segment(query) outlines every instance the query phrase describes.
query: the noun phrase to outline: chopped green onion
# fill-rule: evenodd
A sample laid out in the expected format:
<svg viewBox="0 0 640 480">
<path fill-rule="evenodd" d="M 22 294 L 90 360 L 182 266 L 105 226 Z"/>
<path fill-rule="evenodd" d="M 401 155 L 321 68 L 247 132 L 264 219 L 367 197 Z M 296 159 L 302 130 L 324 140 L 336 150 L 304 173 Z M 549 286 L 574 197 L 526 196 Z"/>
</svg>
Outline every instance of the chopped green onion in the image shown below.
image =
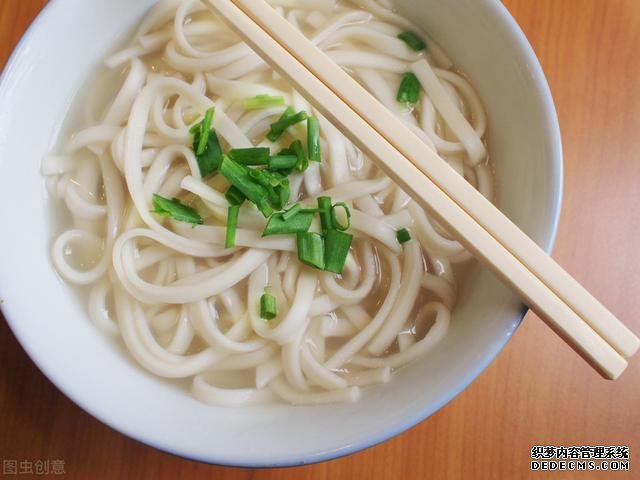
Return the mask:
<svg viewBox="0 0 640 480">
<path fill-rule="evenodd" d="M 405 228 L 396 231 L 396 237 L 399 243 L 403 244 L 411 240 L 411 237 L 412 239 L 410 232 Z"/>
<path fill-rule="evenodd" d="M 287 106 L 280 117 L 279 116 L 279 121 L 289 117 L 295 114 L 296 113 L 292 106 Z"/>
<path fill-rule="evenodd" d="M 225 197 L 231 205 L 240 205 L 244 202 L 246 198 L 244 194 L 240 190 L 234 186 L 231 186 L 225 194 Z"/>
<path fill-rule="evenodd" d="M 195 153 L 201 176 L 204 177 L 208 176 L 219 168 L 222 158 L 222 149 L 217 135 L 215 130 L 211 130 L 208 135 L 206 146 L 201 154 L 197 153 L 198 146 L 202 137 L 200 133 L 196 132 L 194 135 L 194 142 L 193 149 Z"/>
<path fill-rule="evenodd" d="M 202 128 L 204 124 L 205 119 L 207 115 L 208 111 L 207 111 L 203 117 L 203 119 L 196 123 L 191 126 L 189 130 L 192 135 L 194 136 L 198 134 L 202 133 Z"/>
<path fill-rule="evenodd" d="M 327 230 L 324 241 L 325 245 L 324 270 L 338 274 L 342 273 L 351 245 L 353 239 L 353 235 L 334 229 Z"/>
<path fill-rule="evenodd" d="M 417 77 L 412 72 L 406 72 L 403 76 L 397 95 L 397 101 L 404 103 L 418 103 L 420 96 L 421 85 Z"/>
<path fill-rule="evenodd" d="M 275 187 L 283 185 L 288 183 L 288 178 L 280 172 L 275 171 L 275 172 L 271 171 L 267 169 L 262 170 L 267 174 L 271 186 Z"/>
<path fill-rule="evenodd" d="M 426 48 L 426 44 L 422 38 L 421 38 L 413 32 L 409 31 L 405 31 L 397 35 L 397 37 L 406 43 L 412 50 L 417 51 L 421 51 Z"/>
<path fill-rule="evenodd" d="M 283 212 L 282 216 L 285 221 L 289 220 L 292 217 L 298 214 L 302 209 L 301 204 L 297 203 L 290 208 Z"/>
<path fill-rule="evenodd" d="M 311 232 L 297 233 L 297 247 L 298 259 L 303 263 L 310 266 L 323 270 L 325 265 L 324 258 L 324 239 L 319 233 Z"/>
<path fill-rule="evenodd" d="M 267 198 L 276 209 L 280 209 L 284 207 L 288 201 L 290 193 L 289 182 L 286 177 L 277 172 L 272 172 L 266 169 L 248 169 L 249 176 L 257 182 L 261 186 L 265 188 Z"/>
<path fill-rule="evenodd" d="M 259 184 L 264 187 L 271 187 L 270 180 L 265 170 L 259 169 L 247 169 L 249 176 Z"/>
<path fill-rule="evenodd" d="M 152 203 L 154 208 L 153 213 L 163 216 L 170 217 L 178 221 L 196 224 L 203 224 L 203 219 L 196 210 L 182 203 L 177 198 L 169 199 L 153 193 Z"/>
<path fill-rule="evenodd" d="M 333 226 L 336 230 L 344 231 L 349 229 L 351 225 L 351 213 L 349 208 L 344 202 L 340 202 L 335 204 L 331 208 L 331 218 Z M 347 222 L 345 226 L 341 224 L 337 217 L 336 212 L 336 208 L 341 208 L 344 210 Z"/>
<path fill-rule="evenodd" d="M 307 120 L 307 144 L 308 154 L 309 160 L 319 162 L 321 161 L 321 151 L 319 131 L 319 120 L 315 117 L 309 117 Z"/>
<path fill-rule="evenodd" d="M 225 248 L 231 248 L 235 246 L 236 233 L 239 213 L 239 205 L 232 205 L 228 207 L 227 227 L 226 230 L 225 244 Z"/>
<path fill-rule="evenodd" d="M 216 108 L 212 107 L 206 111 L 204 118 L 202 121 L 192 127 L 192 132 L 194 136 L 194 141 L 196 136 L 198 137 L 197 142 L 197 146 L 194 150 L 197 155 L 201 155 L 204 153 L 209 137 L 215 109 Z"/>
<path fill-rule="evenodd" d="M 290 163 L 292 161 L 290 157 L 293 157 L 293 166 L 290 168 L 273 168 L 269 167 L 270 170 L 277 170 L 284 175 L 288 175 L 291 173 L 297 162 L 297 157 L 293 151 L 289 148 L 285 148 L 280 151 L 275 157 L 289 157 L 284 159 L 275 160 L 276 167 L 280 161 L 280 167 Z"/>
<path fill-rule="evenodd" d="M 244 165 L 267 165 L 269 161 L 270 151 L 267 147 L 257 147 L 253 148 L 232 149 L 228 152 L 228 156 L 233 160 Z"/>
<path fill-rule="evenodd" d="M 273 209 L 269 204 L 267 200 L 269 192 L 264 186 L 259 184 L 255 180 L 250 174 L 250 169 L 230 159 L 228 156 L 224 155 L 221 163 L 220 170 L 221 174 L 248 199 L 255 204 L 256 204 L 265 217 L 269 217 L 273 213 Z"/>
<path fill-rule="evenodd" d="M 276 297 L 266 292 L 261 296 L 260 303 L 260 316 L 261 318 L 269 321 L 277 317 L 278 312 L 277 307 L 277 302 Z"/>
<path fill-rule="evenodd" d="M 289 181 L 288 179 L 284 179 L 279 186 L 274 187 L 279 198 L 278 202 L 275 204 L 276 208 L 281 209 L 285 207 L 289 202 L 290 195 L 291 193 Z"/>
<path fill-rule="evenodd" d="M 313 220 L 313 214 L 305 213 L 298 213 L 285 219 L 284 217 L 285 213 L 275 213 L 270 217 L 262 236 L 279 235 L 283 234 L 304 233 L 308 232 Z"/>
<path fill-rule="evenodd" d="M 280 96 L 271 96 L 266 94 L 262 94 L 254 97 L 245 99 L 244 104 L 245 109 L 252 110 L 263 109 L 272 107 L 285 106 L 285 101 L 284 97 Z"/>
<path fill-rule="evenodd" d="M 324 233 L 333 228 L 333 222 L 331 213 L 332 205 L 332 201 L 330 197 L 323 196 L 317 198 L 319 212 L 323 234 Z"/>
<path fill-rule="evenodd" d="M 290 113 L 294 110 L 287 109 L 280 118 L 279 120 L 272 124 L 271 123 L 270 131 L 267 135 L 268 139 L 273 142 L 277 141 L 284 132 L 290 127 L 294 125 L 307 119 L 307 113 L 303 111 L 294 114 Z"/>
<path fill-rule="evenodd" d="M 266 217 L 264 218 L 269 218 L 274 212 L 274 210 L 272 206 L 271 206 L 266 198 L 264 198 L 259 200 L 256 204 L 261 213 Z"/>
<path fill-rule="evenodd" d="M 202 129 L 206 115 L 206 111 L 205 114 L 202 119 L 198 122 L 193 124 L 189 129 L 189 133 L 190 132 L 192 136 L 198 135 L 198 134 L 202 133 Z"/>
<path fill-rule="evenodd" d="M 269 159 L 268 166 L 269 170 L 288 170 L 294 168 L 297 162 L 297 155 L 281 154 L 277 155 L 273 156 Z"/>
<path fill-rule="evenodd" d="M 305 171 L 308 167 L 308 159 L 303 147 L 301 140 L 296 140 L 290 145 L 290 149 L 296 154 L 297 160 L 295 167 L 299 172 Z"/>
<path fill-rule="evenodd" d="M 277 121 L 277 122 L 274 123 L 282 122 L 289 117 L 295 114 L 295 110 L 292 107 L 288 106 L 284 111 Z M 284 131 L 280 132 L 278 133 L 273 131 L 273 125 L 272 123 L 270 130 L 270 132 L 266 135 L 268 139 L 270 139 L 271 140 L 270 135 L 273 132 L 274 135 L 277 133 L 277 138 L 274 140 L 275 142 Z"/>
</svg>

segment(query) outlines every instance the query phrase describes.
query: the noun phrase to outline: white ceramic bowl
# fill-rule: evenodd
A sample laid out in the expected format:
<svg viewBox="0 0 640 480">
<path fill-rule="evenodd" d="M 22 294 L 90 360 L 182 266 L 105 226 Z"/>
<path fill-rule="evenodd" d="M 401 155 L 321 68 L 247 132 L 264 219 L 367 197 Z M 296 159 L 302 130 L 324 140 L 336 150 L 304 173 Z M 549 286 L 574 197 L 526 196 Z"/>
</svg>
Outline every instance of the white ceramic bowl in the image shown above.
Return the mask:
<svg viewBox="0 0 640 480">
<path fill-rule="evenodd" d="M 429 356 L 397 373 L 390 384 L 370 389 L 358 404 L 311 407 L 276 406 L 229 409 L 206 406 L 193 399 L 183 386 L 152 377 L 137 366 L 122 349 L 92 326 L 78 300 L 54 273 L 48 256 L 51 234 L 46 192 L 39 171 L 40 159 L 52 147 L 72 99 L 89 74 L 116 42 L 121 42 L 154 0 L 52 0 L 24 37 L 3 74 L 0 89 L 0 217 L 4 226 L 0 239 L 0 296 L 4 313 L 18 340 L 43 372 L 78 405 L 117 430 L 150 445 L 183 456 L 212 463 L 249 466 L 293 465 L 320 461 L 344 455 L 386 440 L 429 416 L 463 390 L 495 358 L 518 326 L 525 307 L 487 271 L 482 271 L 461 298 L 449 336 Z M 514 20 L 498 0 L 397 0 L 398 8 L 431 33 L 475 84 L 488 111 L 490 153 L 496 169 L 500 208 L 548 251 L 553 243 L 561 200 L 562 168 L 560 137 L 552 99 L 536 57 Z"/>
</svg>

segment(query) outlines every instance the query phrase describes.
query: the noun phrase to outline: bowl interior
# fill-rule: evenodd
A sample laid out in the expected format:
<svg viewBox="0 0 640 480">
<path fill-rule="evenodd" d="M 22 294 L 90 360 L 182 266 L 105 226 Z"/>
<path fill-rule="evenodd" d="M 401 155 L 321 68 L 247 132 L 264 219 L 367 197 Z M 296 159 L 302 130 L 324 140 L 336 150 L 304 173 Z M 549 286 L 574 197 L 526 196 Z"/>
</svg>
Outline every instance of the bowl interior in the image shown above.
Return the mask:
<svg viewBox="0 0 640 480">
<path fill-rule="evenodd" d="M 507 341 L 522 317 L 523 305 L 488 272 L 481 268 L 462 296 L 449 336 L 427 357 L 400 371 L 388 385 L 369 389 L 359 404 L 318 407 L 271 406 L 240 409 L 224 409 L 202 405 L 191 397 L 185 385 L 158 380 L 136 366 L 117 343 L 103 336 L 88 320 L 82 305 L 53 271 L 49 258 L 51 231 L 47 194 L 39 171 L 40 159 L 53 145 L 72 100 L 101 59 L 124 38 L 153 1 L 105 0 L 59 0 L 50 3 L 21 43 L 3 77 L 0 92 L 0 216 L 7 227 L 0 238 L 0 293 L 6 318 L 22 345 L 43 371 L 68 396 L 99 419 L 130 436 L 167 451 L 209 462 L 247 466 L 290 465 L 327 459 L 369 446 L 405 429 L 437 410 L 468 385 L 488 364 Z M 488 112 L 490 153 L 496 169 L 500 208 L 541 245 L 549 250 L 555 232 L 561 193 L 561 164 L 559 136 L 554 110 L 540 68 L 518 27 L 497 0 L 460 0 L 456 2 L 397 0 L 399 9 L 427 30 L 440 43 L 477 88 Z"/>
</svg>

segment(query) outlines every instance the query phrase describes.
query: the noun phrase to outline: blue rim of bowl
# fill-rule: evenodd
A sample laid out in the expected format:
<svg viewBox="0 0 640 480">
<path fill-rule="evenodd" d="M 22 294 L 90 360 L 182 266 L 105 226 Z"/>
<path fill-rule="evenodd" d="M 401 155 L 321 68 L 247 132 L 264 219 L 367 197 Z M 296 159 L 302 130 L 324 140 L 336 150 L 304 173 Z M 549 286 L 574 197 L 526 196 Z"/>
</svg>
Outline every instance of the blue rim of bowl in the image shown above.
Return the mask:
<svg viewBox="0 0 640 480">
<path fill-rule="evenodd" d="M 377 436 L 361 442 L 340 447 L 301 458 L 289 458 L 272 462 L 230 461 L 221 458 L 209 457 L 205 458 L 161 444 L 105 416 L 74 396 L 53 373 L 48 370 L 45 362 L 39 361 L 37 353 L 29 348 L 16 333 L 6 304 L 0 309 L 18 342 L 35 364 L 60 391 L 75 404 L 101 422 L 121 433 L 139 442 L 172 455 L 209 464 L 234 467 L 259 468 L 292 467 L 312 464 L 331 460 L 359 452 L 384 442 L 412 428 L 436 412 L 465 390 L 494 360 L 506 345 L 521 323 L 528 310 L 524 304 L 507 336 L 502 336 L 468 374 L 437 404 L 424 409 L 394 428 L 388 430 Z M 516 44 L 519 53 L 528 59 L 532 74 L 545 111 L 547 130 L 546 134 L 552 143 L 553 173 L 553 203 L 549 221 L 550 227 L 541 246 L 547 253 L 551 253 L 556 238 L 562 203 L 563 166 L 562 145 L 558 119 L 550 88 L 536 54 L 517 22 L 503 4 L 498 0 L 485 0 L 489 13 L 495 18 L 499 18 Z M 61 3 L 57 0 L 50 0 L 40 12 L 28 28 L 14 49 L 0 77 L 0 97 L 4 91 L 6 82 L 36 28 L 47 14 Z"/>
</svg>

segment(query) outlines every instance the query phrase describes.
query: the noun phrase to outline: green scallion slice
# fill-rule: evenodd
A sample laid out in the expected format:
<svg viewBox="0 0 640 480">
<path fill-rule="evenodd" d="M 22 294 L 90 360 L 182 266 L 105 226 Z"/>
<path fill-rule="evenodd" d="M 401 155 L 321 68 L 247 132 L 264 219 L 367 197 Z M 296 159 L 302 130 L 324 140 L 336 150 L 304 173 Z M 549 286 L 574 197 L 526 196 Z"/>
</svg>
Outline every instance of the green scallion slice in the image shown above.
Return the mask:
<svg viewBox="0 0 640 480">
<path fill-rule="evenodd" d="M 308 156 L 309 160 L 319 162 L 321 161 L 321 152 L 319 122 L 316 117 L 309 117 L 307 120 L 307 142 Z"/>
<path fill-rule="evenodd" d="M 195 153 L 201 176 L 204 178 L 219 169 L 222 158 L 222 149 L 219 140 L 215 130 L 210 130 L 208 136 L 207 142 L 205 147 L 201 154 L 197 153 L 198 146 L 202 137 L 200 133 L 196 132 L 194 135 L 194 144 L 193 149 Z"/>
<path fill-rule="evenodd" d="M 419 101 L 420 95 L 421 85 L 417 77 L 411 72 L 406 72 L 403 76 L 397 95 L 397 102 L 414 104 Z"/>
<path fill-rule="evenodd" d="M 277 141 L 288 128 L 307 119 L 307 113 L 303 111 L 294 114 L 292 109 L 287 109 L 280 118 L 280 119 L 271 125 L 270 130 L 266 137 L 273 142 Z"/>
<path fill-rule="evenodd" d="M 324 270 L 338 274 L 342 273 L 353 239 L 353 235 L 335 229 L 327 230 L 324 240 L 325 253 L 324 266 Z"/>
<path fill-rule="evenodd" d="M 268 171 L 264 169 L 248 169 L 249 176 L 255 181 L 262 186 L 266 188 L 272 188 L 272 179 L 270 176 Z"/>
<path fill-rule="evenodd" d="M 411 240 L 411 237 L 412 239 L 410 232 L 405 228 L 403 228 L 398 230 L 397 229 L 396 236 L 397 239 L 400 244 L 403 244 Z"/>
<path fill-rule="evenodd" d="M 232 205 L 228 207 L 228 213 L 226 230 L 225 243 L 225 248 L 231 248 L 235 246 L 236 233 L 238 221 L 239 211 L 240 206 L 236 205 Z"/>
<path fill-rule="evenodd" d="M 325 265 L 324 256 L 324 239 L 320 234 L 313 232 L 297 233 L 297 247 L 298 259 L 303 263 L 310 266 L 323 270 Z"/>
<path fill-rule="evenodd" d="M 349 207 L 343 202 L 338 202 L 331 207 L 331 216 L 332 224 L 334 228 L 341 231 L 345 231 L 349 229 L 351 225 L 351 213 Z M 343 225 L 339 220 L 337 216 L 336 211 L 338 208 L 342 208 L 344 211 L 346 219 L 346 225 Z"/>
<path fill-rule="evenodd" d="M 221 174 L 249 200 L 258 206 L 258 208 L 267 219 L 273 213 L 273 209 L 268 201 L 269 191 L 262 185 L 257 182 L 250 174 L 250 169 L 232 160 L 228 156 L 224 155 L 221 163 L 220 170 Z"/>
<path fill-rule="evenodd" d="M 271 294 L 264 292 L 260 299 L 260 317 L 268 321 L 273 319 L 277 317 L 278 312 L 277 307 L 277 302 L 276 297 Z"/>
<path fill-rule="evenodd" d="M 296 161 L 295 169 L 300 172 L 305 171 L 308 167 L 308 159 L 301 141 L 296 139 L 289 147 L 295 154 L 297 158 L 297 163 Z"/>
<path fill-rule="evenodd" d="M 412 50 L 417 51 L 421 51 L 425 49 L 426 45 L 425 41 L 413 32 L 411 31 L 405 31 L 397 35 L 397 38 L 405 42 Z"/>
<path fill-rule="evenodd" d="M 322 230 L 325 234 L 328 230 L 333 229 L 333 222 L 331 213 L 332 207 L 332 201 L 330 197 L 322 196 L 324 197 L 318 197 L 317 201 Z"/>
<path fill-rule="evenodd" d="M 286 221 L 292 217 L 298 214 L 302 209 L 301 205 L 298 202 L 284 212 L 282 214 L 284 220 Z"/>
<path fill-rule="evenodd" d="M 313 220 L 313 214 L 299 212 L 296 214 L 285 219 L 284 217 L 285 213 L 275 213 L 270 217 L 266 227 L 262 235 L 263 237 L 273 235 L 305 233 L 308 232 Z"/>
<path fill-rule="evenodd" d="M 288 170 L 293 169 L 296 165 L 298 159 L 296 155 L 282 154 L 277 155 L 273 156 L 269 159 L 268 166 L 269 170 Z"/>
<path fill-rule="evenodd" d="M 270 126 L 270 132 L 265 136 L 270 140 L 270 134 L 276 138 L 276 140 L 271 140 L 275 142 L 284 131 L 278 132 L 273 131 L 273 125 L 284 121 L 289 117 L 293 116 L 295 113 L 295 111 L 292 107 L 288 106 L 283 112 L 276 122 Z"/>
<path fill-rule="evenodd" d="M 194 224 L 202 224 L 203 220 L 199 213 L 193 208 L 182 203 L 177 198 L 169 199 L 153 193 L 152 204 L 154 208 L 153 213 L 163 216 L 170 217 L 178 221 Z"/>
<path fill-rule="evenodd" d="M 280 96 L 273 96 L 264 94 L 253 97 L 244 100 L 244 105 L 245 109 L 250 110 L 266 109 L 267 108 L 283 106 L 285 105 L 285 101 L 284 97 Z"/>
<path fill-rule="evenodd" d="M 266 217 L 264 218 L 269 218 L 274 212 L 274 210 L 267 199 L 265 198 L 264 198 L 259 200 L 256 204 L 261 213 Z"/>
<path fill-rule="evenodd" d="M 283 176 L 275 172 L 271 172 L 265 169 L 248 169 L 248 173 L 251 178 L 261 186 L 264 187 L 268 200 L 277 210 L 282 208 L 281 202 L 283 193 L 281 191 L 281 186 L 286 184 L 288 188 L 288 180 Z"/>
<path fill-rule="evenodd" d="M 246 197 L 239 189 L 232 185 L 225 194 L 225 198 L 226 198 L 230 205 L 241 205 L 245 201 Z"/>
<path fill-rule="evenodd" d="M 213 120 L 215 109 L 216 108 L 212 107 L 207 110 L 205 114 L 204 119 L 193 127 L 192 126 L 194 137 L 198 135 L 197 146 L 194 150 L 197 155 L 201 155 L 204 153 L 209 137 Z"/>
<path fill-rule="evenodd" d="M 290 187 L 289 180 L 285 179 L 279 185 L 274 188 L 278 196 L 278 201 L 273 205 L 279 209 L 283 209 L 289 202 L 291 192 Z"/>
<path fill-rule="evenodd" d="M 256 147 L 252 148 L 233 149 L 228 152 L 228 156 L 233 160 L 243 165 L 267 165 L 270 157 L 270 150 L 266 147 Z"/>
</svg>

